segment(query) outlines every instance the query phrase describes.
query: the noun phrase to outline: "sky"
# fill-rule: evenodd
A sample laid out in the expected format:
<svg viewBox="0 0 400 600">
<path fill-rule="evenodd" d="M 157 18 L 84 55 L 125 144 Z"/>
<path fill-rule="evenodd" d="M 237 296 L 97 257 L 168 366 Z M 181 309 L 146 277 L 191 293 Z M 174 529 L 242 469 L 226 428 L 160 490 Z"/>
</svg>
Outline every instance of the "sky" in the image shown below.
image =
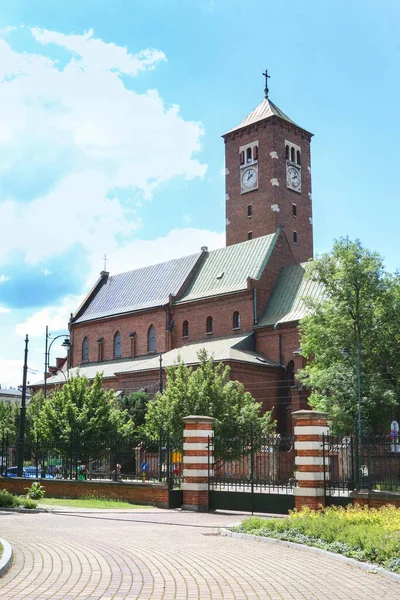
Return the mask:
<svg viewBox="0 0 400 600">
<path fill-rule="evenodd" d="M 109 0 L 13 0 L 0 7 L 0 383 L 2 387 L 21 385 L 25 334 L 29 334 L 29 382 L 41 380 L 44 368 L 45 325 L 53 338 L 67 332 L 68 320 L 104 268 L 104 254 L 111 274 L 196 252 L 205 244 L 211 249 L 224 246 L 224 145 L 220 135 L 237 124 L 263 100 L 264 68 L 270 72 L 270 99 L 298 124 L 313 133 L 312 154 L 314 244 L 317 255 L 330 250 L 334 239 L 344 236 L 361 239 L 364 245 L 382 254 L 389 271 L 399 268 L 400 238 L 398 225 L 400 128 L 397 116 L 400 93 L 400 6 L 397 0 L 319 0 L 272 2 L 268 0 Z M 50 363 L 66 352 L 58 345 L 62 338 L 52 346 Z"/>
</svg>

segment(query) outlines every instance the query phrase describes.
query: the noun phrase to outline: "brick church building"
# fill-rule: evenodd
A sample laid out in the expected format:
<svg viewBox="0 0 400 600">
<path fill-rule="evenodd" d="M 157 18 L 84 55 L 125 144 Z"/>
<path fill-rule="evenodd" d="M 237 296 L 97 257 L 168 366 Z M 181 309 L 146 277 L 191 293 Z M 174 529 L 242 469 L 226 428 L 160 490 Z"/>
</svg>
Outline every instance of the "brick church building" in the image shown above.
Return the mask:
<svg viewBox="0 0 400 600">
<path fill-rule="evenodd" d="M 105 386 L 121 392 L 145 390 L 152 395 L 160 388 L 160 373 L 165 383 L 165 367 L 174 363 L 179 355 L 188 365 L 196 365 L 198 351 L 203 348 L 218 361 L 230 366 L 230 378 L 241 381 L 265 410 L 273 408 L 281 432 L 291 431 L 291 413 L 307 405 L 306 393 L 296 384 L 295 371 L 304 364 L 299 352 L 298 321 L 306 313 L 303 301 L 304 296 L 318 296 L 320 292 L 314 283 L 304 278 L 304 263 L 313 257 L 313 239 L 310 146 L 312 134 L 295 123 L 270 100 L 266 87 L 265 98 L 241 123 L 224 134 L 226 175 L 226 247 L 212 251 L 203 246 L 196 254 L 119 274 L 103 272 L 69 323 L 71 346 L 68 359 L 69 375 L 78 372 L 92 379 L 98 371 L 103 372 Z M 65 382 L 65 374 L 59 373 L 47 380 L 48 387 Z"/>
</svg>

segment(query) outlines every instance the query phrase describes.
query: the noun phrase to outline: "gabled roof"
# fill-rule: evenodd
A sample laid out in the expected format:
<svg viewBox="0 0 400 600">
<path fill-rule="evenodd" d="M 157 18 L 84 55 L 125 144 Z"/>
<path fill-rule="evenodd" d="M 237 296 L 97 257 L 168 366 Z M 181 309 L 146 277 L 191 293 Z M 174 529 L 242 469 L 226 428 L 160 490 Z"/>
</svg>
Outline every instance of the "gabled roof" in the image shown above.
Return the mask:
<svg viewBox="0 0 400 600">
<path fill-rule="evenodd" d="M 166 305 L 170 295 L 176 295 L 182 287 L 202 254 L 198 253 L 193 255 L 150 266 L 114 275 L 104 278 L 103 284 L 94 288 L 92 294 L 83 304 L 77 314 L 78 318 L 73 321 L 78 323 L 120 314 Z"/>
<path fill-rule="evenodd" d="M 241 123 L 232 129 L 228 131 L 225 135 L 232 132 L 255 123 L 274 116 L 278 117 L 302 129 L 269 99 L 265 98 L 250 114 L 243 119 Z"/>
<path fill-rule="evenodd" d="M 267 367 L 279 367 L 277 363 L 254 351 L 253 334 L 248 333 L 224 337 L 201 340 L 167 352 L 162 355 L 162 367 L 168 367 L 175 363 L 179 355 L 186 365 L 198 365 L 198 353 L 201 349 L 205 349 L 209 355 L 213 356 L 216 362 L 232 361 Z M 132 373 L 159 369 L 159 355 L 143 356 L 138 358 L 87 364 L 69 369 L 68 376 L 84 375 L 89 379 L 93 379 L 97 372 L 102 372 L 105 378 L 115 378 L 117 373 Z M 47 386 L 62 384 L 67 380 L 60 374 L 47 379 Z M 44 381 L 32 385 L 31 387 L 42 386 Z"/>
<path fill-rule="evenodd" d="M 280 323 L 298 321 L 309 313 L 303 298 L 310 297 L 316 299 L 323 299 L 324 293 L 323 287 L 318 283 L 305 277 L 307 263 L 284 267 L 281 269 L 277 283 L 272 293 L 264 313 L 256 326 L 257 328 L 274 325 Z"/>
<path fill-rule="evenodd" d="M 181 297 L 177 300 L 176 304 L 246 290 L 248 278 L 259 279 L 267 263 L 273 249 L 280 234 L 280 229 L 275 233 L 219 249 L 207 253 L 200 268 L 187 289 Z"/>
</svg>

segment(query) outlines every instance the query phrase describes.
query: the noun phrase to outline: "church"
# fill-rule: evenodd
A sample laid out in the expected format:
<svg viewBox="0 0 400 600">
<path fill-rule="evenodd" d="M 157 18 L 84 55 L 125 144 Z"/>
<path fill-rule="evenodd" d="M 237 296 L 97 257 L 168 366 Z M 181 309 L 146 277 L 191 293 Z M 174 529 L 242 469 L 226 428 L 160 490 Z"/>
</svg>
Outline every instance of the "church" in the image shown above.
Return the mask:
<svg viewBox="0 0 400 600">
<path fill-rule="evenodd" d="M 204 246 L 195 254 L 127 272 L 114 274 L 104 271 L 70 321 L 70 347 L 68 359 L 68 375 L 79 373 L 93 379 L 97 371 L 102 371 L 105 386 L 121 393 L 143 390 L 153 395 L 165 385 L 165 369 L 180 357 L 186 364 L 196 366 L 198 351 L 203 348 L 217 361 L 230 366 L 230 379 L 240 381 L 266 411 L 273 408 L 280 433 L 291 433 L 291 412 L 307 407 L 307 394 L 296 381 L 295 372 L 304 365 L 299 346 L 298 322 L 306 313 L 303 297 L 320 297 L 321 291 L 315 283 L 305 278 L 305 263 L 313 257 L 312 199 L 310 147 L 312 134 L 295 123 L 270 100 L 266 84 L 264 100 L 237 125 L 223 135 L 225 146 L 226 215 L 226 247 L 211 251 Z M 47 380 L 48 388 L 65 383 L 65 373 L 59 372 Z"/>
</svg>

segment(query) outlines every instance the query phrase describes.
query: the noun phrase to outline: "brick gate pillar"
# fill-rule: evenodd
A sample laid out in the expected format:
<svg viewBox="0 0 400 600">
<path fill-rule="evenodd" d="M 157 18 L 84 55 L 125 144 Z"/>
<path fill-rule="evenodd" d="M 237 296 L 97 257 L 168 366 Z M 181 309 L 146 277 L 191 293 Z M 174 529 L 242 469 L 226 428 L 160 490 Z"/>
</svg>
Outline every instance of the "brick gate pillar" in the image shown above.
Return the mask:
<svg viewBox="0 0 400 600">
<path fill-rule="evenodd" d="M 202 511 L 208 511 L 208 478 L 209 472 L 208 468 L 210 463 L 210 475 L 213 475 L 213 446 L 208 457 L 208 438 L 214 436 L 213 427 L 214 418 L 205 416 L 188 416 L 183 418 L 185 426 L 184 433 L 184 442 L 183 473 L 184 483 L 182 484 L 183 496 L 182 508 L 187 510 Z"/>
<path fill-rule="evenodd" d="M 295 502 L 295 507 L 298 509 L 307 506 L 313 509 L 318 509 L 320 505 L 325 506 L 324 483 L 324 468 L 329 471 L 329 457 L 323 457 L 323 435 L 328 435 L 329 431 L 327 424 L 327 413 L 308 410 L 300 410 L 292 413 L 292 418 L 294 422 L 295 446 L 295 458 L 297 486 L 294 490 Z"/>
</svg>

